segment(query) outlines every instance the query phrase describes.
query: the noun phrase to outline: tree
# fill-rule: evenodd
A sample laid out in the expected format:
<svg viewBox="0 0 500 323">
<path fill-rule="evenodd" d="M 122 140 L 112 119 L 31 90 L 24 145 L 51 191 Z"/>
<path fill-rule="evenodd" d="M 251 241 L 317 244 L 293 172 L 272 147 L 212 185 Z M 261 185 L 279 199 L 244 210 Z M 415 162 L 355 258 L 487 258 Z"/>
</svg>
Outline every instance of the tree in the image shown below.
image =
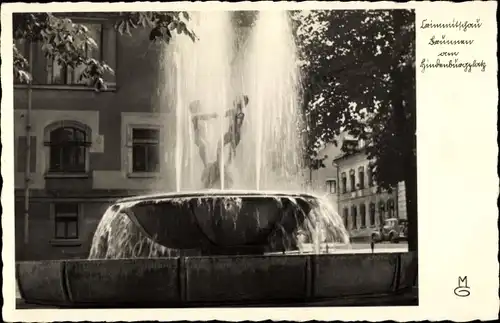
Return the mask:
<svg viewBox="0 0 500 323">
<path fill-rule="evenodd" d="M 367 143 L 366 152 L 374 167 L 373 175 L 380 187 L 389 189 L 404 181 L 406 188 L 406 197 L 409 225 L 409 250 L 417 250 L 416 177 L 416 158 L 415 55 L 414 12 L 409 10 L 321 10 L 306 12 L 297 12 L 293 14 L 304 79 L 303 85 L 304 111 L 309 118 L 318 121 L 310 123 L 309 140 L 316 147 L 325 142 L 333 142 L 340 133 L 346 131 Z"/>
<path fill-rule="evenodd" d="M 87 55 L 89 49 L 97 48 L 97 44 L 90 34 L 88 29 L 84 25 L 75 23 L 69 18 L 50 13 L 23 13 L 13 15 L 13 41 L 20 40 L 39 44 L 47 58 L 55 60 L 59 65 L 74 68 L 78 66 L 85 66 L 84 70 L 80 77 L 81 81 L 86 80 L 88 85 L 94 86 L 98 89 L 105 87 L 104 76 L 106 72 L 113 73 L 112 69 L 105 63 L 92 58 Z M 131 34 L 130 30 L 141 27 L 150 29 L 150 41 L 162 41 L 169 42 L 173 32 L 186 35 L 194 41 L 196 37 L 193 31 L 188 28 L 186 23 L 190 18 L 188 12 L 128 12 L 110 14 L 115 20 L 115 28 L 122 34 Z M 14 56 L 14 78 L 23 83 L 29 83 L 31 79 L 28 62 L 14 42 L 13 52 Z"/>
</svg>

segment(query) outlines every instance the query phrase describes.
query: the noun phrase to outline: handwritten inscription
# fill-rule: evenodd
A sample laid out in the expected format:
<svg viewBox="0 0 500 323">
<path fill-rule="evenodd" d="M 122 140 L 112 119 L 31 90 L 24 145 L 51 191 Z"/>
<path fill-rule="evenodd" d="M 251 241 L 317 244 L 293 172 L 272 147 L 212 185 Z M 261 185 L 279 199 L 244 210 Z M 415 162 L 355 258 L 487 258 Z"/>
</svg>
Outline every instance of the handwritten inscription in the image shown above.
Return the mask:
<svg viewBox="0 0 500 323">
<path fill-rule="evenodd" d="M 459 21 L 454 19 L 450 22 L 435 22 L 424 18 L 421 22 L 420 29 L 426 29 L 435 31 L 440 33 L 432 34 L 427 43 L 437 55 L 433 58 L 423 58 L 420 64 L 420 68 L 422 73 L 430 69 L 461 69 L 465 72 L 471 72 L 475 70 L 485 71 L 487 66 L 485 60 L 465 58 L 460 53 L 467 48 L 476 45 L 476 40 L 472 37 L 467 37 L 467 31 L 474 29 L 479 29 L 483 26 L 480 18 L 473 21 Z M 456 36 L 456 31 L 463 32 L 460 34 L 466 36 Z M 451 37 L 447 32 L 455 32 Z"/>
</svg>

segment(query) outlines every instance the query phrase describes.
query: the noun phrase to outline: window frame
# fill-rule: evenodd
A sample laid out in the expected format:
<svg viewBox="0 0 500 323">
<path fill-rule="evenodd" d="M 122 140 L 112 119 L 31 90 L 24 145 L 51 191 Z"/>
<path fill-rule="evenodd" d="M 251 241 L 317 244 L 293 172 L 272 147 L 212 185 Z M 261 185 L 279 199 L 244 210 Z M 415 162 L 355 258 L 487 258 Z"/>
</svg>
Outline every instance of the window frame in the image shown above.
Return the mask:
<svg viewBox="0 0 500 323">
<path fill-rule="evenodd" d="M 335 179 L 328 179 L 325 181 L 326 183 L 327 190 L 329 194 L 336 194 L 337 192 L 337 180 Z M 333 193 L 332 190 L 332 186 L 333 188 Z"/>
<path fill-rule="evenodd" d="M 355 192 L 357 190 L 356 185 L 356 173 L 354 169 L 351 169 L 349 172 L 349 179 L 351 190 L 351 192 Z"/>
<path fill-rule="evenodd" d="M 343 194 L 347 193 L 347 176 L 346 172 L 342 172 L 341 174 L 342 186 L 342 192 Z"/>
<path fill-rule="evenodd" d="M 370 227 L 372 227 L 376 226 L 376 207 L 375 203 L 371 202 L 369 205 L 369 211 Z"/>
<path fill-rule="evenodd" d="M 357 207 L 356 205 L 352 205 L 351 208 L 351 217 L 353 221 L 351 226 L 353 230 L 357 230 L 358 228 L 357 217 L 358 213 L 357 211 Z"/>
<path fill-rule="evenodd" d="M 395 203 L 393 198 L 389 198 L 386 203 L 386 207 L 387 213 L 389 218 L 393 218 L 396 217 L 395 210 Z"/>
<path fill-rule="evenodd" d="M 364 166 L 360 166 L 358 169 L 358 175 L 359 185 L 359 189 L 364 189 L 365 187 L 365 175 Z"/>
<path fill-rule="evenodd" d="M 72 120 L 60 120 L 52 123 L 45 127 L 44 132 L 44 136 L 45 166 L 45 178 L 84 178 L 89 177 L 90 171 L 90 153 L 92 145 L 92 129 L 87 125 L 78 121 Z M 52 158 L 52 147 L 57 146 L 51 142 L 51 135 L 54 131 L 64 128 L 72 128 L 83 132 L 85 136 L 81 146 L 83 146 L 85 151 L 84 162 L 84 167 L 82 171 L 55 171 L 51 169 Z"/>
<path fill-rule="evenodd" d="M 348 207 L 344 207 L 343 210 L 343 220 L 345 228 L 348 229 L 349 227 L 349 209 Z"/>
<path fill-rule="evenodd" d="M 376 185 L 375 184 L 373 176 L 373 170 L 374 166 L 373 165 L 369 165 L 367 168 L 368 182 L 368 187 L 372 187 Z"/>
<path fill-rule="evenodd" d="M 126 140 L 125 147 L 127 151 L 127 167 L 126 165 L 127 176 L 132 178 L 136 177 L 143 178 L 150 178 L 159 177 L 163 169 L 162 157 L 164 152 L 162 139 L 164 134 L 162 125 L 150 124 L 135 123 L 133 124 L 126 124 Z M 157 130 L 159 133 L 159 137 L 157 145 L 158 149 L 158 167 L 157 171 L 153 172 L 137 172 L 133 170 L 133 149 L 134 145 L 133 136 L 133 129 L 140 129 Z"/>
<path fill-rule="evenodd" d="M 46 59 L 45 63 L 46 81 L 44 85 L 49 86 L 66 86 L 70 87 L 81 86 L 85 86 L 85 83 L 77 83 L 79 76 L 75 76 L 76 69 L 68 68 L 68 66 L 62 67 L 64 75 L 64 81 L 61 83 L 53 83 L 53 71 L 54 67 L 57 63 L 55 62 L 55 58 L 51 59 L 53 60 Z M 82 25 L 99 25 L 100 27 L 99 39 L 94 39 L 98 45 L 98 60 L 103 61 L 104 52 L 103 47 L 105 24 L 105 20 L 92 20 L 81 18 L 75 17 L 77 18 L 69 18 L 73 21 L 71 22 Z M 90 48 L 86 48 L 87 56 L 91 55 L 92 50 Z M 71 82 L 67 82 L 71 73 Z"/>
<path fill-rule="evenodd" d="M 55 201 L 50 204 L 50 214 L 52 229 L 51 234 L 51 238 L 49 242 L 53 245 L 62 246 L 78 246 L 82 244 L 82 239 L 84 235 L 84 229 L 82 225 L 82 221 L 84 204 L 79 202 L 73 201 L 64 201 Z M 57 219 L 60 215 L 56 214 L 57 206 L 62 204 L 75 204 L 77 213 L 75 214 L 74 219 L 76 222 L 77 234 L 76 238 L 61 237 L 57 237 L 57 231 L 56 227 L 57 223 Z M 69 212 L 66 216 L 70 214 Z"/>
<path fill-rule="evenodd" d="M 381 200 L 377 203 L 378 205 L 378 207 L 377 208 L 379 213 L 379 217 L 380 221 L 378 221 L 382 224 L 387 219 L 385 211 L 386 203 L 382 200 Z"/>
<path fill-rule="evenodd" d="M 83 16 L 78 13 L 72 14 L 62 13 L 57 15 L 62 18 L 69 18 L 74 23 L 86 25 L 100 25 L 101 29 L 99 40 L 94 39 L 98 44 L 99 55 L 101 61 L 112 62 L 111 66 L 116 72 L 118 43 L 118 33 L 114 27 L 112 20 L 108 17 L 91 17 Z M 31 84 L 31 88 L 36 89 L 59 90 L 96 91 L 94 87 L 83 84 L 65 82 L 60 84 L 49 82 L 50 73 L 48 69 L 49 61 L 45 59 L 39 63 L 45 72 L 43 75 L 38 75 L 38 80 L 43 82 Z M 116 76 L 109 80 L 105 79 L 107 87 L 98 91 L 102 92 L 113 92 L 117 91 Z M 22 89 L 28 88 L 28 85 L 14 80 L 14 87 Z M 24 44 L 26 53 L 22 54 L 29 61 L 28 53 L 28 44 Z M 104 40 L 109 39 L 112 43 L 106 43 L 104 47 Z M 110 44 L 115 48 L 109 53 Z M 41 44 L 34 43 L 33 46 L 40 46 L 41 49 Z M 40 48 L 40 54 L 44 55 Z"/>
<path fill-rule="evenodd" d="M 363 203 L 361 203 L 359 207 L 360 211 L 360 228 L 364 228 L 368 227 L 366 223 L 366 205 Z"/>
</svg>

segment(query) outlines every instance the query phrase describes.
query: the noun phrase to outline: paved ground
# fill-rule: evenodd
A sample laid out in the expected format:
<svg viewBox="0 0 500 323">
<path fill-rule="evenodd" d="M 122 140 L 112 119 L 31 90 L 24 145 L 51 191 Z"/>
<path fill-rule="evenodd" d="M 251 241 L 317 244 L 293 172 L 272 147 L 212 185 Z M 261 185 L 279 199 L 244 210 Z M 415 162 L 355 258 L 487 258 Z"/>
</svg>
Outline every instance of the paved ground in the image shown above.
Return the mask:
<svg viewBox="0 0 500 323">
<path fill-rule="evenodd" d="M 342 245 L 328 244 L 328 248 L 326 244 L 321 245 L 321 253 L 334 253 L 338 254 L 359 253 L 372 253 L 371 248 L 369 243 L 354 243 L 349 246 L 347 245 Z M 375 253 L 406 252 L 408 252 L 408 245 L 406 242 L 394 243 L 385 243 L 375 243 L 374 252 Z M 311 244 L 307 244 L 309 245 L 305 245 L 302 251 L 304 253 L 312 253 L 315 247 Z"/>
</svg>

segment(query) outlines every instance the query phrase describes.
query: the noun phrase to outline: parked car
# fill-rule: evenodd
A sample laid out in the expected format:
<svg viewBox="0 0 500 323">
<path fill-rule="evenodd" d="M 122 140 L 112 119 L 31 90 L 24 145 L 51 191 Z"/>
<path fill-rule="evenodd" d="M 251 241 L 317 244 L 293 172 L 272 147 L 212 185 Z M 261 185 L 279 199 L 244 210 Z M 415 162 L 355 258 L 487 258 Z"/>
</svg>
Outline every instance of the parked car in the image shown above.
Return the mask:
<svg viewBox="0 0 500 323">
<path fill-rule="evenodd" d="M 385 220 L 383 226 L 378 230 L 372 234 L 372 239 L 376 242 L 388 241 L 393 243 L 397 243 L 400 241 L 407 240 L 408 228 L 408 224 L 407 220 L 403 219 L 394 218 L 390 218 Z"/>
</svg>

